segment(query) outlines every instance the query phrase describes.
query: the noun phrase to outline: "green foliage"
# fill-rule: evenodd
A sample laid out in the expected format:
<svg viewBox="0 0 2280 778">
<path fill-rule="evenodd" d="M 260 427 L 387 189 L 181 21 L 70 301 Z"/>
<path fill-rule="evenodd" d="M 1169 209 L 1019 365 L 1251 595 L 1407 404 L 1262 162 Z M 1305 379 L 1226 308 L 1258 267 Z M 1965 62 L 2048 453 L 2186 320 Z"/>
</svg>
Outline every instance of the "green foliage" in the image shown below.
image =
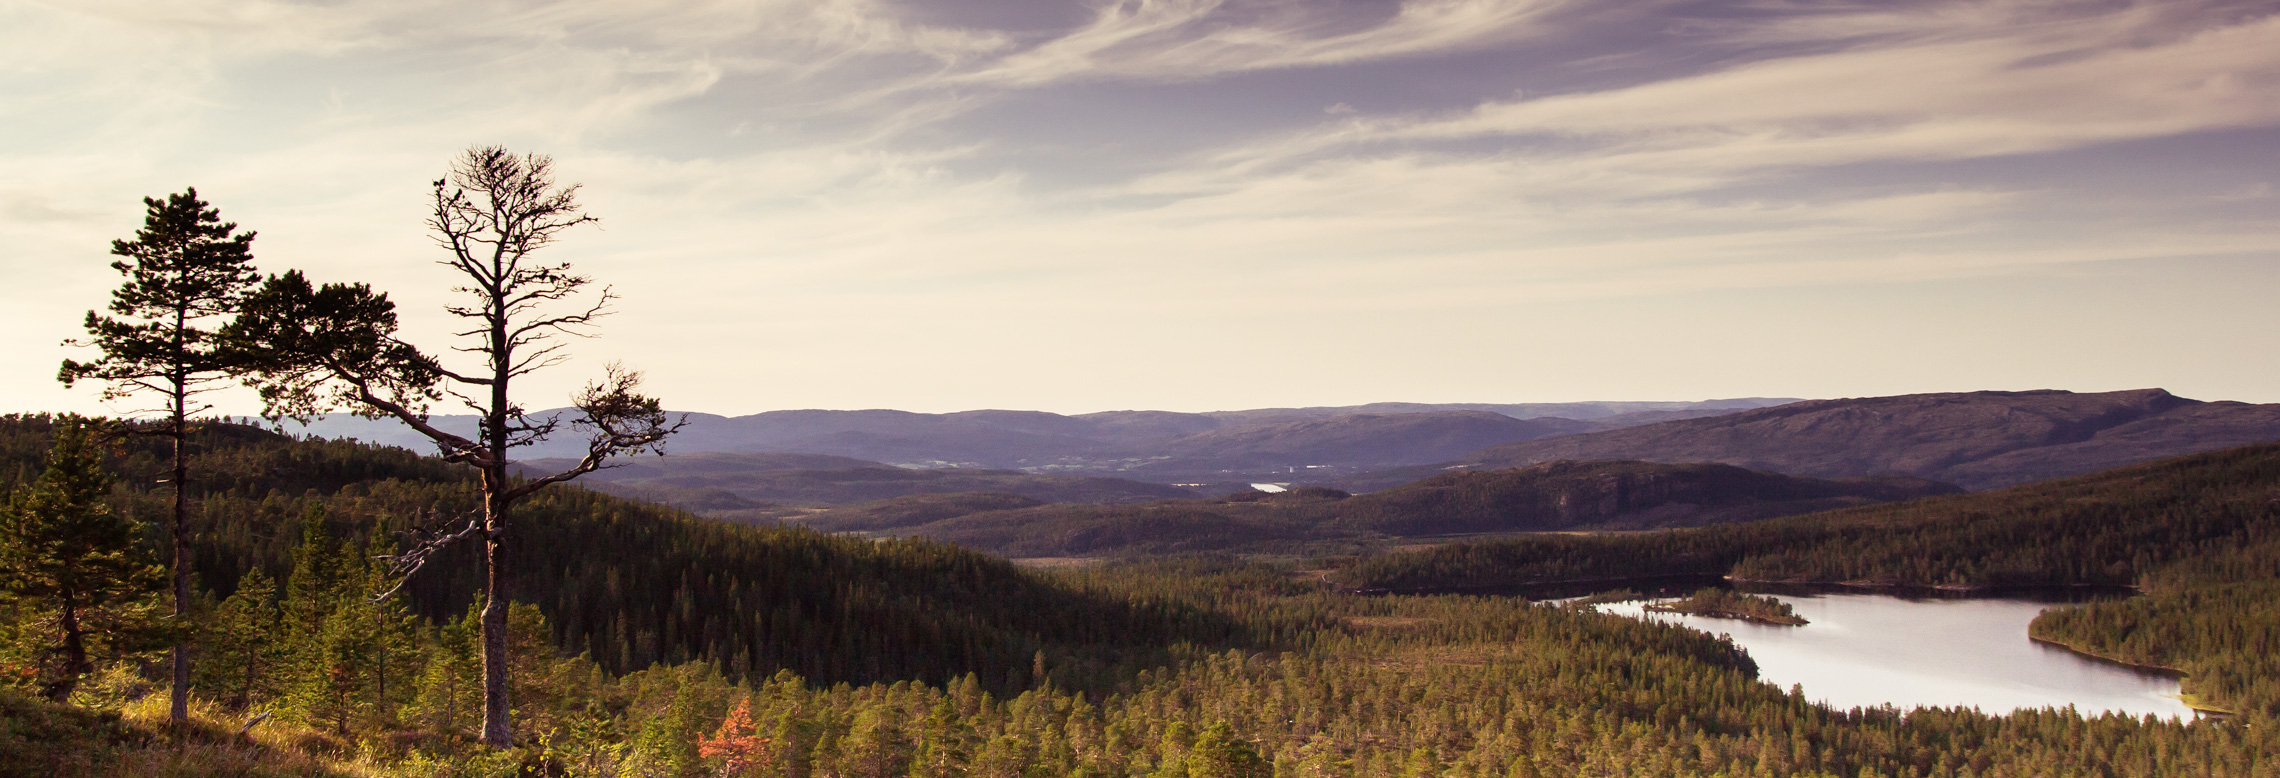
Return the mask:
<svg viewBox="0 0 2280 778">
<path fill-rule="evenodd" d="M 2189 723 L 2040 710 L 1997 717 L 1970 710 L 1831 711 L 1755 680 L 1750 664 L 1731 646 L 1692 630 L 1488 597 L 1372 598 L 1236 589 L 1217 596 L 1246 612 L 1319 611 L 1328 625 L 1282 651 L 1205 653 L 1130 677 L 1118 690 L 1098 695 L 1040 688 L 997 699 L 966 680 L 940 687 L 908 683 L 816 686 L 785 673 L 759 685 L 739 685 L 701 667 L 654 668 L 596 686 L 593 701 L 615 714 L 624 747 L 601 757 L 556 757 L 552 763 L 578 775 L 698 775 L 728 767 L 729 752 L 767 754 L 758 775 L 1243 776 L 1579 775 L 1708 776 L 2212 775 L 2261 776 L 2278 734 L 2259 724 Z M 1117 580 L 1135 597 L 1186 590 L 1177 577 L 1128 568 Z"/>
<path fill-rule="evenodd" d="M 113 481 L 102 469 L 91 422 L 68 418 L 56 430 L 53 448 L 37 482 L 12 494 L 5 511 L 0 511 L 0 593 L 8 596 L 10 651 L 47 697 L 59 701 L 69 697 L 82 676 L 95 669 L 94 659 L 102 655 L 146 650 L 167 636 L 158 632 L 151 601 L 164 582 L 132 522 L 114 512 L 107 502 Z"/>
<path fill-rule="evenodd" d="M 170 395 L 169 411 L 180 411 L 178 394 L 221 379 L 238 364 L 237 355 L 222 344 L 214 318 L 232 313 L 259 277 L 250 265 L 253 232 L 238 232 L 235 224 L 220 221 L 218 210 L 198 198 L 195 188 L 163 199 L 145 198 L 146 222 L 132 241 L 113 241 L 112 253 L 133 261 L 114 261 L 110 266 L 128 278 L 112 295 L 108 317 L 89 310 L 84 325 L 90 337 L 84 344 L 101 350 L 95 362 L 65 361 L 57 377 L 68 385 L 87 378 L 106 382 L 106 400 L 152 391 Z"/>
<path fill-rule="evenodd" d="M 363 283 L 313 285 L 298 269 L 270 277 L 241 302 L 242 313 L 221 332 L 221 339 L 249 359 L 243 366 L 271 416 L 304 419 L 338 406 L 370 417 L 382 414 L 371 402 L 377 400 L 417 412 L 439 396 L 435 388 L 442 368 L 431 358 L 394 337 L 400 324 L 392 301 Z M 343 373 L 356 377 L 354 381 L 338 380 Z"/>
<path fill-rule="evenodd" d="M 1719 588 L 1705 588 L 1677 601 L 1645 605 L 1647 610 L 1689 614 L 1712 617 L 1738 619 L 1787 626 L 1801 626 L 1809 622 L 1795 614 L 1793 607 L 1787 603 L 1768 596 L 1747 594 Z"/>
<path fill-rule="evenodd" d="M 1273 770 L 1252 744 L 1239 738 L 1226 722 L 1213 722 L 1196 738 L 1185 759 L 1185 775 L 1189 778 L 1272 778 Z M 1440 774 L 1436 768 L 1430 775 Z"/>
<path fill-rule="evenodd" d="M 221 602 L 206 628 L 205 657 L 199 664 L 195 689 L 227 703 L 233 710 L 246 710 L 257 701 L 278 696 L 285 663 L 289 660 L 287 633 L 278 608 L 278 590 L 264 569 L 257 565 L 238 581 L 237 591 Z"/>
<path fill-rule="evenodd" d="M 2062 644 L 2081 652 L 2128 663 L 2174 669 L 2185 674 L 2190 703 L 2213 710 L 2256 713 L 2268 717 L 2280 717 L 2280 580 L 2268 579 L 2157 589 L 2145 596 L 2047 610 L 2034 621 L 2029 632 L 2038 639 Z"/>
</svg>

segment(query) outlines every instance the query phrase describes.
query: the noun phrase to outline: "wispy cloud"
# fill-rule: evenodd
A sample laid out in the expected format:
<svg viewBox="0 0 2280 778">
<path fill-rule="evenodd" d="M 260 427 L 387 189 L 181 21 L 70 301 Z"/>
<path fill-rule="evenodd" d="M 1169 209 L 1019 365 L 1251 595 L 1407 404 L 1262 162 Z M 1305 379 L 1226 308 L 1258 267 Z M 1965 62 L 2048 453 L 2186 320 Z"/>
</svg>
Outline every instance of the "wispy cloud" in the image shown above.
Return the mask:
<svg viewBox="0 0 2280 778">
<path fill-rule="evenodd" d="M 1565 4 L 1559 0 L 1405 0 L 1387 16 L 1353 30 L 1337 30 L 1350 21 L 1318 14 L 1318 9 L 1299 4 L 1279 5 L 1246 18 L 1233 12 L 1223 0 L 1115 0 L 1102 5 L 1094 19 L 1082 28 L 954 76 L 951 82 L 1019 87 L 1079 79 L 1187 80 L 1253 70 L 1331 65 L 1433 53 L 1442 54 L 1509 42 L 1541 31 L 1530 24 Z"/>
<path fill-rule="evenodd" d="M 1942 160 L 2042 152 L 2117 141 L 2280 123 L 2280 15 L 2267 15 L 2178 33 L 2160 16 L 2134 9 L 2019 27 L 1953 27 L 1953 7 L 1942 5 L 1909 17 L 1878 9 L 1851 21 L 1822 14 L 1806 25 L 1788 25 L 1784 38 L 1815 30 L 1856 38 L 1862 30 L 1908 31 L 1897 38 L 1880 35 L 1836 51 L 1772 58 L 1705 73 L 1595 92 L 1488 101 L 1459 114 L 1357 118 L 1293 137 L 1268 139 L 1221 161 L 1251 166 L 1374 146 L 1497 138 L 1581 140 L 1598 144 L 1580 153 L 1565 147 L 1555 156 L 1593 158 L 1609 168 L 1713 174 L 1888 160 Z"/>
<path fill-rule="evenodd" d="M 1466 363 L 1468 334 L 1520 328 L 1540 305 L 1606 311 L 1625 299 L 2004 277 L 2069 264 L 2270 255 L 2280 220 L 2257 210 L 2280 171 L 2252 158 L 2220 163 L 2192 139 L 2280 128 L 2280 19 L 2264 8 L 2179 2 L 1621 3 L 1610 0 L 1408 0 L 1396 3 L 1211 0 L 1087 2 L 1059 29 L 1003 30 L 885 0 L 638 0 L 544 4 L 424 0 L 0 3 L 0 240 L 11 247 L 0 327 L 27 333 L 6 355 L 39 364 L 108 282 L 102 249 L 134 226 L 137 198 L 194 184 L 254 229 L 264 264 L 377 282 L 413 311 L 429 311 L 444 292 L 418 229 L 422 184 L 469 142 L 501 142 L 555 154 L 604 223 L 558 250 L 628 292 L 626 314 L 589 354 L 679 360 L 659 377 L 743 404 L 742 386 L 801 387 L 810 374 L 851 397 L 909 384 L 892 365 L 979 370 L 935 354 L 984 344 L 1003 381 L 974 372 L 974 397 L 1022 379 L 1075 391 L 1088 382 L 1187 391 L 1111 364 L 1180 364 L 1204 344 L 1275 342 L 1300 324 L 1413 347 L 1420 362 Z M 1329 347 L 1297 344 L 1285 364 L 1241 348 L 1193 369 L 1210 375 L 1298 374 Z M 1119 379 L 1045 378 L 1022 364 L 1066 361 L 1092 337 L 1118 345 L 1091 366 Z M 2059 153 L 2087 171 L 2146 185 L 2096 190 L 2020 162 Z M 2192 171 L 2127 166 L 2126 144 L 2157 145 Z M 30 390 L 47 379 L 0 376 L 0 397 Z M 768 355 L 720 365 L 719 352 Z"/>
</svg>

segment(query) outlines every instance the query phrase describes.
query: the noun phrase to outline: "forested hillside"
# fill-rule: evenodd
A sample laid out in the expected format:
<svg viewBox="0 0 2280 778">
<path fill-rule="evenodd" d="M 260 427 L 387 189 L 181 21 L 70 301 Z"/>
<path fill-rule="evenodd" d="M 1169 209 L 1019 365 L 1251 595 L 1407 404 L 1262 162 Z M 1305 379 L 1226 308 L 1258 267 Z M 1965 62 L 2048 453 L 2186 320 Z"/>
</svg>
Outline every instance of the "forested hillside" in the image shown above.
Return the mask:
<svg viewBox="0 0 2280 778">
<path fill-rule="evenodd" d="M 1167 501 L 1130 505 L 1020 505 L 978 497 L 925 501 L 926 511 L 910 500 L 825 511 L 806 520 L 818 528 L 932 538 L 1015 557 L 1226 551 L 1344 553 L 1394 539 L 1525 532 L 1689 526 L 1748 520 L 1957 492 L 1955 487 L 1907 477 L 1833 480 L 1799 478 L 1721 465 L 1670 465 L 1636 462 L 1561 462 L 1508 470 L 1454 472 L 1362 496 L 1307 486 L 1276 495 L 1247 490 L 1216 499 Z"/>
<path fill-rule="evenodd" d="M 717 518 L 745 521 L 797 520 L 816 508 L 869 502 L 915 495 L 986 491 L 1014 494 L 1042 502 L 1123 503 L 1199 496 L 1191 489 L 1119 478 L 968 468 L 913 469 L 835 456 L 763 453 L 692 453 L 631 460 L 586 476 L 579 482 L 588 488 L 643 501 L 665 504 Z M 536 460 L 523 464 L 527 473 L 553 473 L 575 464 L 573 460 Z"/>
<path fill-rule="evenodd" d="M 763 678 L 784 668 L 821 683 L 909 679 L 939 683 L 971 672 L 996 690 L 1027 687 L 1038 652 L 1071 673 L 1120 660 L 1129 646 L 1143 654 L 1182 642 L 1218 643 L 1241 638 L 1239 625 L 1206 612 L 1087 595 L 990 557 L 922 541 L 874 542 L 798 530 L 737 527 L 579 489 L 543 491 L 519 511 L 513 591 L 548 615 L 556 643 L 587 655 L 607 671 L 626 672 L 659 663 L 713 661 L 734 678 Z M 307 515 L 321 508 L 332 536 L 353 548 L 366 548 L 377 532 L 388 549 L 407 526 L 472 510 L 471 479 L 454 466 L 397 449 L 341 441 L 297 442 L 250 427 L 215 424 L 197 438 L 202 508 L 194 568 L 216 600 L 233 594 L 243 574 L 259 566 L 271 580 L 286 580 Z M 438 622 L 465 612 L 483 572 L 468 548 L 413 577 L 404 589 L 411 611 Z M 130 437 L 118 445 L 119 507 L 133 517 L 156 517 L 162 497 L 148 488 L 161 468 L 157 440 Z M 49 418 L 7 415 L 0 423 L 0 486 L 13 488 L 35 476 L 48 443 Z"/>
<path fill-rule="evenodd" d="M 1559 460 L 1628 459 L 1673 463 L 1716 462 L 1801 476 L 1836 477 L 1905 474 L 1981 490 L 2079 474 L 2167 457 L 2280 440 L 2280 406 L 2190 400 L 2155 388 L 2123 392 L 2077 393 L 2058 391 L 1952 393 L 1805 401 L 1777 407 L 1512 444 L 1479 451 L 1460 461 L 1480 467 L 1506 467 Z M 1383 477 L 1402 481 L 1420 475 L 1398 470 Z"/>
<path fill-rule="evenodd" d="M 2187 686 L 2211 706 L 2280 712 L 2280 610 L 2272 606 L 2280 573 L 2280 446 L 2263 444 L 2008 489 L 1689 530 L 1585 537 L 1542 537 L 1456 545 L 1362 560 L 1336 574 L 1336 580 L 1353 587 L 1418 590 L 1495 588 L 1551 581 L 1677 574 L 1725 575 L 1751 581 L 1851 583 L 1868 586 L 1976 588 L 2067 586 L 2143 587 L 2151 596 L 2052 612 L 2037 623 L 2035 635 L 2099 655 L 2187 671 Z"/>
</svg>

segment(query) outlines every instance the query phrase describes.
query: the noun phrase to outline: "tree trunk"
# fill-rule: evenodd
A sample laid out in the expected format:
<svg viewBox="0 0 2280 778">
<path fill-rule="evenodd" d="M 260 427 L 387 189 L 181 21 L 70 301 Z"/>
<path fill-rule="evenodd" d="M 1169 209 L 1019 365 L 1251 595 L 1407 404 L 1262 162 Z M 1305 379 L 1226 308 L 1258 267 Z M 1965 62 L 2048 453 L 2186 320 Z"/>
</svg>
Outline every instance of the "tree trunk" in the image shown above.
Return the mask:
<svg viewBox="0 0 2280 778">
<path fill-rule="evenodd" d="M 485 540 L 487 574 L 486 601 L 481 613 L 484 699 L 483 741 L 496 748 L 510 748 L 512 744 L 509 697 L 507 630 L 508 599 L 502 537 L 492 536 Z"/>
<path fill-rule="evenodd" d="M 241 711 L 250 708 L 253 690 L 258 678 L 259 670 L 258 644 L 248 644 L 244 650 L 244 673 L 241 685 L 233 703 L 234 708 Z"/>
<path fill-rule="evenodd" d="M 377 650 L 378 658 L 376 665 L 376 691 L 375 698 L 377 713 L 376 718 L 384 728 L 393 725 L 393 719 L 387 691 L 387 671 L 389 659 L 388 641 L 389 637 L 384 625 L 377 631 L 380 636 Z"/>
<path fill-rule="evenodd" d="M 90 669 L 83 633 L 78 616 L 76 603 L 73 598 L 66 596 L 59 616 L 60 626 L 63 632 L 63 644 L 65 660 L 60 677 L 47 686 L 46 695 L 53 702 L 66 703 L 74 691 L 81 676 Z"/>
<path fill-rule="evenodd" d="M 173 549 L 172 573 L 173 617 L 177 629 L 187 625 L 191 594 L 190 555 L 187 526 L 186 376 L 177 375 L 174 387 L 174 402 L 172 422 L 172 458 L 173 512 L 171 526 Z M 178 638 L 171 649 L 171 668 L 172 674 L 169 717 L 172 722 L 180 723 L 188 720 L 190 660 L 186 638 Z"/>
<path fill-rule="evenodd" d="M 509 355 L 504 347 L 493 348 L 492 408 L 485 421 L 485 435 L 491 460 L 485 467 L 481 480 L 485 503 L 486 600 L 481 614 L 484 686 L 483 742 L 500 750 L 512 747 L 507 639 L 509 598 L 504 526 L 509 508 L 506 492 L 509 487 L 505 458 L 508 447 L 507 423 L 510 406 L 507 395 Z M 493 319 L 492 343 L 506 343 L 502 315 Z"/>
<path fill-rule="evenodd" d="M 489 288 L 487 350 L 491 368 L 490 403 L 481 430 L 490 460 L 482 468 L 481 484 L 484 498 L 484 535 L 487 579 L 485 605 L 481 614 L 484 684 L 483 742 L 495 748 L 504 749 L 513 747 L 510 714 L 507 634 L 509 599 L 504 527 L 509 507 L 507 458 L 509 446 L 508 427 L 513 407 L 509 398 L 509 385 L 513 372 L 513 342 L 506 329 L 508 317 L 503 289 Z M 494 278 L 505 278 L 506 270 L 494 254 Z"/>
</svg>

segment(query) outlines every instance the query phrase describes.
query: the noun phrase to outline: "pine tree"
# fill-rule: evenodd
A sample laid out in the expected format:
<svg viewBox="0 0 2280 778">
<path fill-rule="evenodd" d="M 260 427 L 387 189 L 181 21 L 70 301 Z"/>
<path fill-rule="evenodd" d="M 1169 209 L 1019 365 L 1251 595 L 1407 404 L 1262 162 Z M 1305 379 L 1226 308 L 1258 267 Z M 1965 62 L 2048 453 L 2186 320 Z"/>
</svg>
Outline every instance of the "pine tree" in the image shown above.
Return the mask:
<svg viewBox="0 0 2280 778">
<path fill-rule="evenodd" d="M 1270 778 L 1273 770 L 1252 744 L 1235 736 L 1231 727 L 1224 722 L 1214 722 L 1198 735 L 1189 751 L 1186 761 L 1186 774 L 1192 778 Z"/>
<path fill-rule="evenodd" d="M 369 688 L 375 675 L 379 639 L 369 603 L 346 598 L 328 613 L 321 631 L 306 650 L 300 676 L 290 695 L 291 707 L 302 721 L 331 726 L 337 734 L 348 734 L 350 723 L 375 707 Z"/>
<path fill-rule="evenodd" d="M 946 698 L 936 703 L 919 728 L 918 741 L 910 762 L 909 778 L 949 778 L 966 774 L 971 751 L 972 732 L 965 719 L 952 705 L 952 701 Z"/>
<path fill-rule="evenodd" d="M 332 537 L 328 523 L 327 511 L 321 503 L 311 503 L 305 511 L 302 524 L 302 539 L 291 555 L 292 568 L 287 578 L 285 595 L 279 606 L 286 640 L 296 654 L 311 649 L 341 599 L 347 574 L 343 560 L 352 559 Z"/>
<path fill-rule="evenodd" d="M 462 723 L 469 715 L 479 712 L 481 703 L 480 668 L 477 637 L 479 626 L 476 607 L 472 605 L 466 615 L 442 625 L 436 632 L 435 641 L 426 657 L 416 704 L 419 715 L 429 729 L 444 734 L 462 733 Z"/>
<path fill-rule="evenodd" d="M 907 773 L 913 760 L 901 720 L 903 710 L 885 703 L 866 706 L 855 716 L 849 734 L 841 743 L 840 772 L 852 778 L 893 778 Z"/>
<path fill-rule="evenodd" d="M 92 362 L 63 361 L 57 378 L 68 386 L 89 378 L 106 382 L 105 399 L 158 394 L 161 423 L 148 432 L 167 437 L 172 444 L 169 483 L 173 499 L 171 519 L 173 618 L 188 621 L 191 596 L 188 441 L 192 418 L 208 409 L 196 406 L 196 397 L 229 379 L 242 361 L 238 352 L 222 346 L 218 318 L 233 314 L 260 277 L 251 266 L 253 234 L 221 221 L 217 210 L 198 198 L 195 188 L 163 199 L 145 198 L 146 222 L 133 241 L 113 241 L 112 253 L 134 262 L 114 261 L 111 266 L 128 280 L 112 293 L 108 317 L 89 310 L 83 323 L 90 339 L 66 344 L 97 347 L 102 354 Z M 186 641 L 178 640 L 172 649 L 171 719 L 186 720 L 191 664 Z"/>
<path fill-rule="evenodd" d="M 593 472 L 614 456 L 660 450 L 666 437 L 678 429 L 654 398 L 640 393 L 641 375 L 613 364 L 573 399 L 571 413 L 533 415 L 511 390 L 527 376 L 561 363 L 562 337 L 584 336 L 608 310 L 611 293 L 583 297 L 592 281 L 564 264 L 542 264 L 531 254 L 552 244 L 565 231 L 595 221 L 578 206 L 576 184 L 557 184 L 547 156 L 513 154 L 500 147 L 477 147 L 458 157 L 446 177 L 435 181 L 429 227 L 453 256 L 444 263 L 465 275 L 467 300 L 445 309 L 470 326 L 458 334 L 474 341 L 455 350 L 481 355 L 481 365 L 457 372 L 398 338 L 394 304 L 362 284 L 313 285 L 297 271 L 271 278 L 250 297 L 226 338 L 241 351 L 262 355 L 246 372 L 261 392 L 267 415 L 302 417 L 340 407 L 367 416 L 392 416 L 437 444 L 442 458 L 478 470 L 483 509 L 457 529 L 429 530 L 394 562 L 407 576 L 445 546 L 472 539 L 482 541 L 486 575 L 482 638 L 485 691 L 483 741 L 499 749 L 513 746 L 508 611 L 510 518 L 516 505 L 545 487 Z M 574 429 L 587 436 L 586 454 L 567 470 L 526 480 L 517 475 L 513 450 Z M 465 400 L 478 415 L 477 434 L 466 438 L 430 424 L 425 405 L 449 393 Z"/>
<path fill-rule="evenodd" d="M 221 694 L 232 708 L 243 709 L 277 696 L 282 666 L 290 658 L 278 607 L 276 584 L 258 564 L 239 580 L 237 590 L 217 607 L 201 663 L 202 687 Z"/>
<path fill-rule="evenodd" d="M 360 692 L 371 673 L 372 654 L 377 653 L 374 619 L 353 592 L 364 571 L 346 545 L 336 542 L 331 536 L 324 507 L 312 503 L 303 516 L 302 541 L 293 553 L 286 594 L 280 609 L 293 671 L 285 689 L 286 707 L 293 716 L 310 724 L 327 724 L 344 734 L 353 715 L 371 704 Z"/>
<path fill-rule="evenodd" d="M 100 652 L 141 650 L 159 636 L 150 614 L 150 598 L 163 587 L 163 573 L 140 542 L 136 524 L 112 512 L 105 500 L 111 490 L 111 480 L 102 470 L 89 422 L 70 417 L 57 427 L 45 471 L 31 487 L 12 495 L 6 510 L 0 513 L 0 589 L 20 600 L 32 625 L 19 625 L 20 634 L 29 640 L 40 670 L 39 684 L 45 697 L 60 702 L 69 698 Z"/>
<path fill-rule="evenodd" d="M 424 663 L 421 629 L 417 617 L 412 614 L 402 598 L 371 599 L 369 594 L 388 590 L 393 584 L 384 560 L 394 549 L 386 534 L 375 526 L 367 551 L 360 561 L 364 566 L 364 591 L 349 594 L 364 600 L 363 611 L 371 617 L 376 655 L 373 659 L 372 697 L 377 721 L 381 726 L 395 726 L 400 705 L 410 701 L 417 688 L 414 674 Z"/>
</svg>

